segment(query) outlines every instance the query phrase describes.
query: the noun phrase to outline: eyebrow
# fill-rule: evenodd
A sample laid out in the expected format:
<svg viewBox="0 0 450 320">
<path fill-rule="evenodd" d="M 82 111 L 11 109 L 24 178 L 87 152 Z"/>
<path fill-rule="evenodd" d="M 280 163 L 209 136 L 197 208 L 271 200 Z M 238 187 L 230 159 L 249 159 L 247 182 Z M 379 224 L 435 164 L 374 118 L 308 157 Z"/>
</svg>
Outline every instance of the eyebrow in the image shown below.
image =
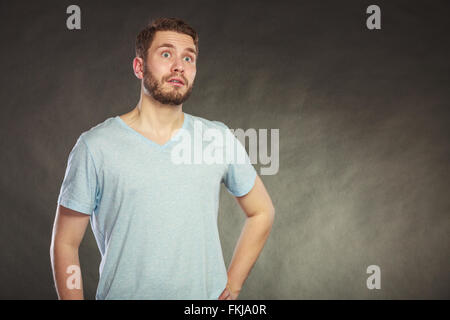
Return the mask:
<svg viewBox="0 0 450 320">
<path fill-rule="evenodd" d="M 167 43 L 165 43 L 161 45 L 156 48 L 157 49 L 161 48 L 162 47 L 167 47 L 176 49 L 175 48 L 175 46 L 171 44 Z M 194 49 L 190 47 L 186 48 L 185 50 L 190 52 L 196 55 L 194 56 L 197 56 L 197 51 Z"/>
</svg>

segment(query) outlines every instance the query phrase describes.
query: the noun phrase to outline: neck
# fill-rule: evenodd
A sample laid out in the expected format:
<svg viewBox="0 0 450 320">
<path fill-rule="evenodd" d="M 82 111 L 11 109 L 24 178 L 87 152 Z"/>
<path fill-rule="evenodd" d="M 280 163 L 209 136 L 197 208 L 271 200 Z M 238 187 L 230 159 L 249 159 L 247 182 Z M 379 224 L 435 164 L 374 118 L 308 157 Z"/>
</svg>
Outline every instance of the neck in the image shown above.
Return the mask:
<svg viewBox="0 0 450 320">
<path fill-rule="evenodd" d="M 171 105 L 165 105 L 153 99 L 154 98 L 141 92 L 141 97 L 135 108 L 129 113 L 129 121 L 137 127 L 143 132 L 144 132 L 161 136 L 169 134 L 175 130 L 181 128 L 184 120 L 184 115 L 182 109 L 182 105 L 175 106 Z"/>
</svg>

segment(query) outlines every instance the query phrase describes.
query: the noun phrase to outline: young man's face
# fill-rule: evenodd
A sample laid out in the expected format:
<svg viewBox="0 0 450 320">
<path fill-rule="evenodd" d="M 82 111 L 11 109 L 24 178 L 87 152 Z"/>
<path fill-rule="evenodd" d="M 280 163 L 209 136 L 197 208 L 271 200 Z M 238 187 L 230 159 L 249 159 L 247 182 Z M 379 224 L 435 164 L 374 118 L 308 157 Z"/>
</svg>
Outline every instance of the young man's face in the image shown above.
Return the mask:
<svg viewBox="0 0 450 320">
<path fill-rule="evenodd" d="M 151 46 L 148 50 L 146 62 L 144 62 L 143 83 L 144 89 L 156 100 L 164 104 L 173 105 L 180 105 L 187 100 L 192 91 L 196 72 L 196 48 L 191 36 L 173 31 L 157 31 L 154 36 Z M 176 78 L 182 82 L 173 82 L 173 78 Z"/>
</svg>

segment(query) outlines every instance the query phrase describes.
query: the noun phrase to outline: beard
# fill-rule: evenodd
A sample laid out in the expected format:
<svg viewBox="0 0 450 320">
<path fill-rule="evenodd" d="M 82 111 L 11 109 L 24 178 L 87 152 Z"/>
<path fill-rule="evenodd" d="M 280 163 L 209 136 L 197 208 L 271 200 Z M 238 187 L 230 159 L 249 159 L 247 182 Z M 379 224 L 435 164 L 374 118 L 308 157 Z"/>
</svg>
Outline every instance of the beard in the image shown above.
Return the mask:
<svg viewBox="0 0 450 320">
<path fill-rule="evenodd" d="M 143 77 L 143 85 L 147 92 L 157 101 L 163 104 L 168 105 L 172 105 L 176 106 L 180 105 L 188 99 L 191 94 L 193 88 L 193 84 L 189 86 L 187 90 L 184 94 L 181 92 L 188 83 L 184 77 L 178 76 L 183 79 L 184 83 L 183 87 L 170 86 L 170 88 L 166 89 L 163 87 L 172 76 L 169 76 L 167 79 L 163 78 L 162 82 L 158 81 L 150 70 L 149 71 L 146 64 L 144 60 L 143 70 L 144 68 Z"/>
</svg>

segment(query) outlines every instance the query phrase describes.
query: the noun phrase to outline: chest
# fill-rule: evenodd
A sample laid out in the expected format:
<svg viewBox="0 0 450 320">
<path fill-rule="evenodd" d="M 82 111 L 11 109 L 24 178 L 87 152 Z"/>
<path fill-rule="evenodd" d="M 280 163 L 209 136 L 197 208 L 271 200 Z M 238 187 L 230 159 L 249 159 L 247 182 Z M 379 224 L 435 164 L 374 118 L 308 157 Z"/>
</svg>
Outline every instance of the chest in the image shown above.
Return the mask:
<svg viewBox="0 0 450 320">
<path fill-rule="evenodd" d="M 100 171 L 100 177 L 105 189 L 111 189 L 122 194 L 131 195 L 138 197 L 154 196 L 156 195 L 162 198 L 166 198 L 178 194 L 199 193 L 208 196 L 208 194 L 215 194 L 220 187 L 221 182 L 227 168 L 225 164 L 189 163 L 182 163 L 174 162 L 170 152 L 166 151 L 162 152 L 147 148 L 130 148 L 128 152 L 120 151 L 120 149 L 112 150 L 108 156 L 103 159 Z"/>
</svg>

